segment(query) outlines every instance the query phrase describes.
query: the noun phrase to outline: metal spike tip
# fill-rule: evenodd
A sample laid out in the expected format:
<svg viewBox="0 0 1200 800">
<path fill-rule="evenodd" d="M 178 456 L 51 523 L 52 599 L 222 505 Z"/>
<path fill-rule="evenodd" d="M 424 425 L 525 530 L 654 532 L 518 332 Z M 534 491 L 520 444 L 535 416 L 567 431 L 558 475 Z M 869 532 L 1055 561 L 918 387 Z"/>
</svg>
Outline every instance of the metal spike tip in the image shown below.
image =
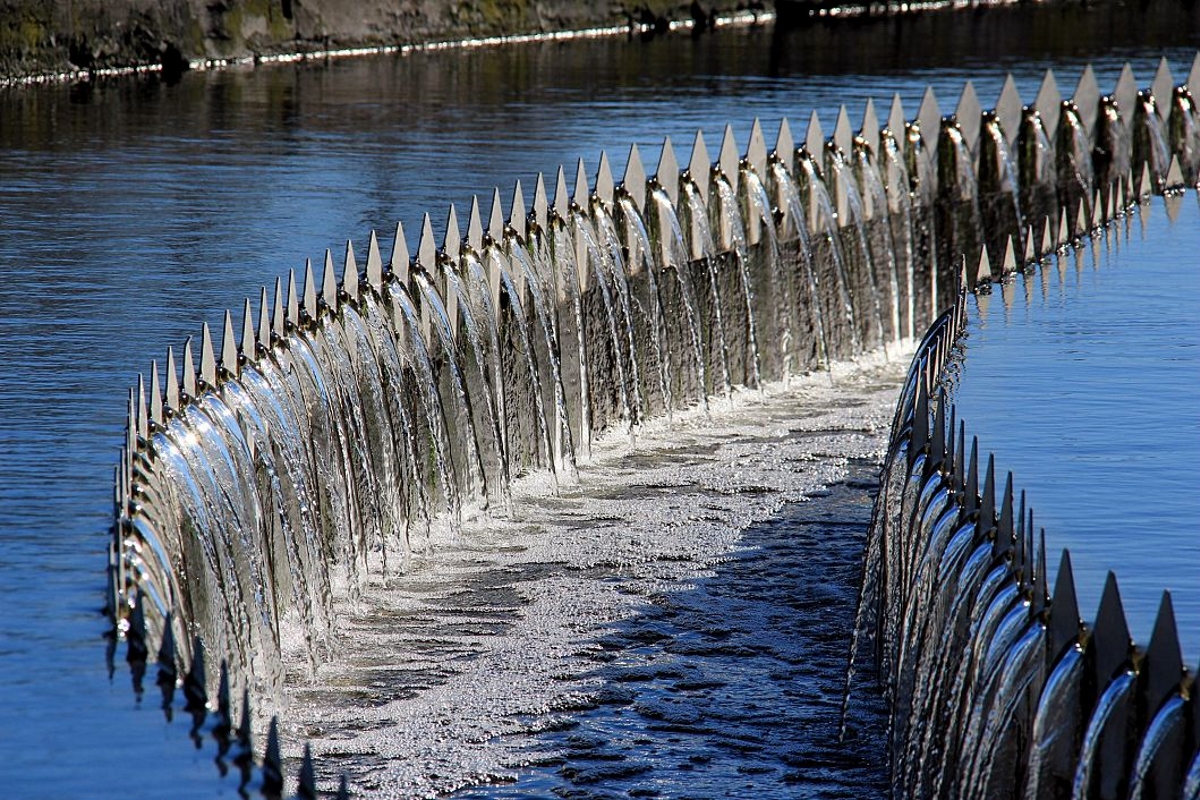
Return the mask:
<svg viewBox="0 0 1200 800">
<path fill-rule="evenodd" d="M 999 558 L 1004 556 L 1014 549 L 1014 544 L 1017 539 L 1014 529 L 1013 488 L 1013 474 L 1008 471 L 1002 498 L 1001 508 L 993 547 L 994 556 Z"/>
<path fill-rule="evenodd" d="M 432 271 L 436 264 L 436 256 L 437 250 L 434 238 L 430 215 L 425 213 L 423 219 L 421 232 L 418 245 L 417 262 L 426 269 Z"/>
<path fill-rule="evenodd" d="M 1069 551 L 1064 549 L 1060 559 L 1051 606 L 1050 643 L 1050 657 L 1056 659 L 1066 646 L 1078 640 L 1082 623 L 1079 611 L 1071 561 Z"/>
<path fill-rule="evenodd" d="M 679 165 L 670 138 L 666 137 L 663 142 L 656 174 L 656 179 L 671 201 L 672 205 L 677 207 L 679 203 Z"/>
<path fill-rule="evenodd" d="M 346 243 L 344 258 L 342 282 L 341 290 L 352 301 L 357 302 L 359 295 L 359 286 L 362 278 L 357 264 L 352 241 L 348 239 Z M 327 264 L 329 286 L 325 288 L 325 299 L 327 307 L 333 310 L 337 310 L 338 292 L 331 258 Z M 370 239 L 374 239 L 374 232 L 372 231 Z M 376 248 L 376 257 L 378 260 L 378 253 Z"/>
<path fill-rule="evenodd" d="M 1110 571 L 1107 577 L 1095 623 L 1093 627 L 1092 643 L 1095 653 L 1095 675 L 1098 686 L 1106 685 L 1120 667 L 1126 664 L 1132 644 L 1115 574 Z"/>
<path fill-rule="evenodd" d="M 239 375 L 239 351 L 235 336 L 231 312 L 227 310 L 225 314 L 222 341 L 221 369 L 228 375 L 234 379 Z"/>
<path fill-rule="evenodd" d="M 591 193 L 587 176 L 586 165 L 581 157 L 577 162 L 574 190 L 572 200 L 576 206 L 586 211 L 590 205 L 590 201 Z"/>
<path fill-rule="evenodd" d="M 512 202 L 510 209 L 509 224 L 516 232 L 518 236 L 524 239 L 527 234 L 527 210 L 525 204 L 521 184 L 518 179 L 515 183 Z"/>
<path fill-rule="evenodd" d="M 805 142 L 804 146 L 813 157 L 819 159 L 824 147 L 825 137 L 817 111 L 814 109 L 811 113 L 805 136 Z"/>
<path fill-rule="evenodd" d="M 735 195 L 737 191 L 739 175 L 738 164 L 740 160 L 739 153 L 732 127 L 727 124 L 724 131 L 722 142 L 718 157 L 718 168 L 729 183 Z"/>
<path fill-rule="evenodd" d="M 553 204 L 553 209 L 561 219 L 567 219 L 570 208 L 570 202 L 568 193 L 566 176 L 563 167 L 560 165 L 557 172 L 555 190 Z"/>
<path fill-rule="evenodd" d="M 300 306 L 298 289 L 295 277 L 295 271 L 289 268 L 287 295 L 286 325 L 294 328 L 299 326 L 300 322 Z M 306 261 L 309 273 L 311 273 L 311 264 Z"/>
<path fill-rule="evenodd" d="M 446 228 L 442 249 L 445 256 L 453 263 L 457 263 L 461 252 L 462 235 L 460 230 L 457 211 L 455 205 L 451 204 L 448 209 Z"/>
<path fill-rule="evenodd" d="M 483 227 L 482 214 L 477 196 L 473 196 L 468 217 L 466 240 L 468 245 L 477 252 L 482 251 L 483 243 L 483 235 L 484 231 Z"/>
<path fill-rule="evenodd" d="M 200 379 L 204 387 L 217 388 L 217 367 L 214 347 L 209 326 L 206 321 L 202 326 L 202 338 L 200 372 Z"/>
<path fill-rule="evenodd" d="M 315 321 L 318 315 L 317 292 L 315 275 L 312 266 L 311 260 L 306 259 L 305 266 L 303 298 L 303 314 L 307 321 Z M 330 252 L 326 250 L 326 257 L 331 263 Z"/>
<path fill-rule="evenodd" d="M 901 99 L 898 93 L 895 93 L 890 106 L 887 122 L 887 126 L 889 130 L 893 135 L 898 137 L 902 136 L 905 126 L 907 118 L 904 111 Z"/>
<path fill-rule="evenodd" d="M 746 159 L 750 166 L 761 179 L 766 173 L 767 152 L 765 140 L 760 121 L 757 116 L 753 121 L 746 154 Z"/>
<path fill-rule="evenodd" d="M 601 152 L 595 182 L 595 193 L 602 203 L 607 207 L 611 208 L 615 199 L 615 182 L 610 161 L 605 150 Z"/>
<path fill-rule="evenodd" d="M 776 139 L 775 156 L 784 166 L 790 174 L 794 169 L 795 143 L 788 118 L 782 117 Z M 876 123 L 875 136 L 878 137 L 878 123 Z"/>
<path fill-rule="evenodd" d="M 622 183 L 623 188 L 633 201 L 639 212 L 645 211 L 646 191 L 646 172 L 636 143 L 631 146 Z"/>
<path fill-rule="evenodd" d="M 366 274 L 367 285 L 377 293 L 382 292 L 383 274 L 383 264 L 376 231 L 372 230 L 369 235 Z M 357 298 L 357 280 L 349 281 L 349 269 L 344 273 L 343 288 L 347 295 L 355 299 Z M 352 255 L 352 251 L 348 246 L 348 250 Z"/>
<path fill-rule="evenodd" d="M 408 284 L 408 275 L 411 258 L 405 232 L 402 223 L 398 221 L 396 227 L 389 264 L 391 274 L 402 284 Z"/>
<path fill-rule="evenodd" d="M 711 168 L 711 160 L 707 150 L 702 132 L 697 130 L 693 143 L 688 169 L 690 175 L 697 188 L 702 201 L 707 204 L 709 189 L 709 175 Z"/>
<path fill-rule="evenodd" d="M 880 124 L 873 98 L 868 98 L 865 105 L 862 123 L 859 134 L 865 141 L 873 154 L 878 154 L 879 148 L 879 140 Z"/>
<path fill-rule="evenodd" d="M 975 151 L 979 136 L 983 110 L 972 82 L 968 80 L 965 85 L 959 99 L 955 112 L 965 142 L 970 150 Z"/>
<path fill-rule="evenodd" d="M 185 341 L 181 367 L 183 372 L 182 395 L 181 399 L 190 400 L 198 396 L 195 364 L 192 347 L 192 338 L 188 337 Z"/>
<path fill-rule="evenodd" d="M 166 393 L 165 398 L 167 411 L 171 413 L 177 412 L 181 405 L 180 396 L 180 390 L 173 349 L 168 346 L 166 364 Z"/>
<path fill-rule="evenodd" d="M 253 361 L 257 356 L 257 342 L 252 305 L 248 297 L 244 303 L 242 332 L 240 346 L 240 352 L 247 361 Z M 264 305 L 265 303 L 265 288 L 264 290 Z"/>
<path fill-rule="evenodd" d="M 490 238 L 495 242 L 500 242 L 503 240 L 505 224 L 502 205 L 499 188 L 494 189 L 491 209 L 489 217 L 487 233 Z"/>
<path fill-rule="evenodd" d="M 975 284 L 975 289 L 978 291 L 991 284 L 992 274 L 990 260 L 985 245 L 981 249 L 976 271 Z"/>
<path fill-rule="evenodd" d="M 1163 591 L 1153 631 L 1146 652 L 1146 669 L 1147 673 L 1146 690 L 1147 708 L 1156 710 L 1171 692 L 1176 690 L 1185 675 L 1182 652 L 1170 591 Z"/>
</svg>

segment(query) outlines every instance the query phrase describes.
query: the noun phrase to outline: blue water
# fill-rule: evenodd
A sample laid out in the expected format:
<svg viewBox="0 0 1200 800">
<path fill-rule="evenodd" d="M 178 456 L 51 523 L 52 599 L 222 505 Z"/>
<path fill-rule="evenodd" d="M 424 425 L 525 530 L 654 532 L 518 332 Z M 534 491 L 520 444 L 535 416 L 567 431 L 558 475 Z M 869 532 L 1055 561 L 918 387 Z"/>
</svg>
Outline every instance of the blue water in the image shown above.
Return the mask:
<svg viewBox="0 0 1200 800">
<path fill-rule="evenodd" d="M 232 796 L 234 785 L 217 781 L 210 754 L 192 751 L 182 725 L 166 725 L 153 705 L 138 706 L 121 663 L 111 680 L 105 667 L 102 607 L 113 467 L 122 438 L 127 386 L 172 344 L 177 345 L 280 274 L 332 248 L 339 260 L 345 237 L 354 236 L 361 265 L 368 229 L 380 229 L 386 250 L 397 218 L 414 234 L 428 209 L 440 230 L 449 201 L 464 211 L 472 196 L 500 185 L 507 201 L 514 178 L 522 178 L 529 198 L 534 175 L 584 155 L 592 173 L 601 148 L 608 148 L 619 176 L 630 141 L 639 143 L 652 172 L 663 134 L 671 134 L 684 161 L 695 129 L 702 126 L 714 155 L 724 123 L 732 122 L 743 144 L 756 115 L 773 138 L 779 115 L 790 113 L 797 140 L 812 107 L 821 111 L 827 132 L 842 101 L 859 121 L 864 97 L 876 96 L 883 117 L 892 92 L 900 92 L 911 118 L 927 81 L 949 107 L 968 74 L 987 106 L 1011 69 L 1028 101 L 1052 59 L 1064 88 L 1072 86 L 1084 59 L 1094 56 L 1102 86 L 1110 86 L 1126 57 L 1147 85 L 1161 51 L 1170 55 L 1179 75 L 1190 65 L 1191 50 L 1072 48 L 1068 58 L 1055 58 L 1053 48 L 970 55 L 967 40 L 926 52 L 920 42 L 880 50 L 880 65 L 827 66 L 780 57 L 765 30 L 651 42 L 621 40 L 444 53 L 187 75 L 175 86 L 151 76 L 84 84 L 0 89 L 0 559 L 0 784 L 18 798 Z"/>
<path fill-rule="evenodd" d="M 983 447 L 996 453 L 998 469 L 1014 471 L 1015 486 L 1027 488 L 1037 525 L 1045 528 L 1051 564 L 1057 566 L 1060 548 L 1071 550 L 1082 615 L 1092 620 L 1108 570 L 1115 570 L 1133 635 L 1142 644 L 1148 641 L 1163 589 L 1170 589 L 1188 663 L 1194 665 L 1200 654 L 1200 303 L 1199 217 L 1196 193 L 1169 200 L 1177 209 L 1172 221 L 1162 198 L 1103 238 L 983 297 L 973 311 L 961 384 L 958 390 L 959 411 Z"/>
</svg>

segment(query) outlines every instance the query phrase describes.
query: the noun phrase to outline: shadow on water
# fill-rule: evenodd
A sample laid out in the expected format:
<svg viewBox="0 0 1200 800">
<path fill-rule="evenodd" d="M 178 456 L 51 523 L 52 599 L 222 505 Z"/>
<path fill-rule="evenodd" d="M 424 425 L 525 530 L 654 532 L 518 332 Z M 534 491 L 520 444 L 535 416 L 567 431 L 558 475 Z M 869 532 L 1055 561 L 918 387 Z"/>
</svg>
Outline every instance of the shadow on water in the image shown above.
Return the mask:
<svg viewBox="0 0 1200 800">
<path fill-rule="evenodd" d="M 649 607 L 595 640 L 591 677 L 602 683 L 591 704 L 539 738 L 536 749 L 560 754 L 521 774 L 514 784 L 484 787 L 455 794 L 457 798 L 554 797 L 589 798 L 683 796 L 701 798 L 760 793 L 771 797 L 883 798 L 888 784 L 883 760 L 885 709 L 881 698 L 868 688 L 851 704 L 847 739 L 839 744 L 838 729 L 846 654 L 846 632 L 853 623 L 862 548 L 877 484 L 874 460 L 852 459 L 849 478 L 813 495 L 808 502 L 787 506 L 776 520 L 748 528 L 733 555 L 687 589 L 651 596 Z M 873 678 L 869 666 L 855 679 L 865 688 Z"/>
</svg>

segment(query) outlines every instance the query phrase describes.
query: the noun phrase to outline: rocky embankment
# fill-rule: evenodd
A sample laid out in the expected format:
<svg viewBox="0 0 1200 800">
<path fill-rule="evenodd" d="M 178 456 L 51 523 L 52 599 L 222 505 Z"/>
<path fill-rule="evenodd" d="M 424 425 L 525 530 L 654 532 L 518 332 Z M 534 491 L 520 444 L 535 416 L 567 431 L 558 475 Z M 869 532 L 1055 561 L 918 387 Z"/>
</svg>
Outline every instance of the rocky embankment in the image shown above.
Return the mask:
<svg viewBox="0 0 1200 800">
<path fill-rule="evenodd" d="M 688 3 L 681 0 L 645 0 L 595 3 L 582 0 L 253 0 L 0 0 L 0 78 L 159 64 L 168 71 L 179 71 L 195 60 L 239 58 L 481 37 L 581 29 L 585 27 L 641 24 L 662 27 L 670 20 L 691 19 L 706 22 L 712 13 L 733 11 L 754 4 L 732 0 Z"/>
</svg>

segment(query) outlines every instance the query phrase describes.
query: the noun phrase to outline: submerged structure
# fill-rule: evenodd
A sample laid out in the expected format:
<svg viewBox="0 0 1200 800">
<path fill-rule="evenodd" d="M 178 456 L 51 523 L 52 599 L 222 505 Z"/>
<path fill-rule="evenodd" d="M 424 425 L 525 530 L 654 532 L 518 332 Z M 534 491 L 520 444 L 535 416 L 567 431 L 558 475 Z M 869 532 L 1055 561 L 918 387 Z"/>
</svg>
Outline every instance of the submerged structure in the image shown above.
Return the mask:
<svg viewBox="0 0 1200 800">
<path fill-rule="evenodd" d="M 729 127 L 715 152 L 698 133 L 685 164 L 667 139 L 651 176 L 635 146 L 618 183 L 607 157 L 526 189 L 448 214 L 440 246 L 426 214 L 414 248 L 398 225 L 387 260 L 373 232 L 363 262 L 348 242 L 340 277 L 331 254 L 246 301 L 239 323 L 227 312 L 218 341 L 207 326 L 130 391 L 127 441 L 116 474 L 108 602 L 139 692 L 152 663 L 166 710 L 192 713 L 197 741 L 212 736 L 223 760 L 241 767 L 245 787 L 277 796 L 284 784 L 274 722 L 261 766 L 251 748 L 252 704 L 282 688 L 290 658 L 318 664 L 336 644 L 336 617 L 377 576 L 397 580 L 434 525 L 457 526 L 466 514 L 511 509 L 511 481 L 534 472 L 571 482 L 600 434 L 637 437 L 640 425 L 720 397 L 925 336 L 901 402 L 866 564 L 861 631 L 873 641 L 892 714 L 891 763 L 897 796 L 1017 796 L 1117 796 L 1176 796 L 1199 740 L 1169 608 L 1146 654 L 1130 645 L 1114 583 L 1094 629 L 1081 629 L 1066 565 L 1051 598 L 1041 549 L 1009 489 L 997 509 L 991 468 L 981 481 L 937 391 L 963 317 L 962 292 L 1002 277 L 1104 226 L 1145 195 L 1196 185 L 1200 161 L 1200 55 L 1186 83 L 1177 85 L 1165 61 L 1146 90 L 1128 68 L 1103 97 L 1089 68 L 1066 100 L 1049 72 L 1035 100 L 1024 105 L 1011 80 L 987 111 L 969 83 L 950 115 L 930 90 L 912 119 L 896 97 L 886 115 L 871 101 L 857 126 L 843 108 L 829 137 L 814 113 L 800 142 L 782 120 L 771 146 L 757 122 L 742 149 Z M 305 759 L 299 793 L 315 796 L 312 762 Z M 946 635 L 968 659 L 947 658 Z M 1195 768 L 1187 791 L 1200 792 Z"/>
</svg>

